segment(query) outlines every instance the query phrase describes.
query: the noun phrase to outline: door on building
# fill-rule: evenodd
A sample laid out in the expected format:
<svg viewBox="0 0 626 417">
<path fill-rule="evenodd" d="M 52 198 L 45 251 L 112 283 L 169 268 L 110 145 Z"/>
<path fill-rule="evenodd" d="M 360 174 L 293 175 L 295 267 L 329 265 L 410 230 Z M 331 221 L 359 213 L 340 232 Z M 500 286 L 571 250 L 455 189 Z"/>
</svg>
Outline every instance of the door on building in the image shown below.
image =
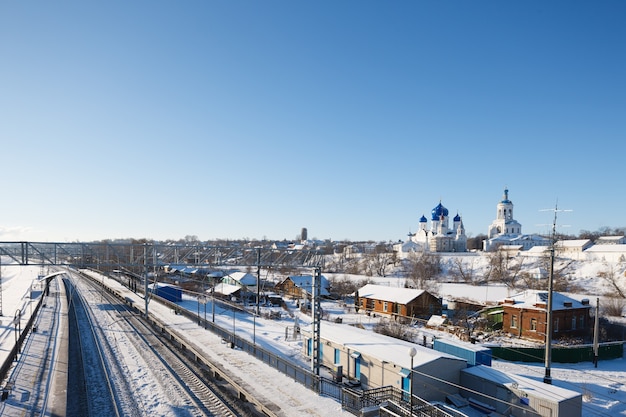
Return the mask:
<svg viewBox="0 0 626 417">
<path fill-rule="evenodd" d="M 360 365 L 361 354 L 358 352 L 352 352 L 350 356 L 353 358 L 354 362 L 354 378 L 358 380 L 360 380 L 361 374 L 361 363 Z"/>
<path fill-rule="evenodd" d="M 403 368 L 400 372 L 400 376 L 402 377 L 402 390 L 403 400 L 408 402 L 410 398 L 409 393 L 411 389 L 410 372 L 410 370 L 406 369 Z"/>
</svg>

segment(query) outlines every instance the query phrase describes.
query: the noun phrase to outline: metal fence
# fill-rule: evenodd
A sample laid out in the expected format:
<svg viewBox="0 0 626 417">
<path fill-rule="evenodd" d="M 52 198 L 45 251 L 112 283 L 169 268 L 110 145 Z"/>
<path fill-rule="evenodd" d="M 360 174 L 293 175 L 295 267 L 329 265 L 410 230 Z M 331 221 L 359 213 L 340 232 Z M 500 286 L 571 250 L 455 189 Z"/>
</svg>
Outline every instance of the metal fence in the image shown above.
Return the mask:
<svg viewBox="0 0 626 417">
<path fill-rule="evenodd" d="M 542 362 L 545 356 L 545 348 L 502 347 L 496 346 L 491 347 L 492 357 L 509 361 L 534 362 Z M 594 360 L 594 353 L 592 345 L 575 345 L 577 346 L 557 347 L 552 347 L 552 361 L 556 363 L 568 363 L 591 362 Z M 600 360 L 623 358 L 624 342 L 607 342 L 599 344 L 598 355 Z"/>
</svg>

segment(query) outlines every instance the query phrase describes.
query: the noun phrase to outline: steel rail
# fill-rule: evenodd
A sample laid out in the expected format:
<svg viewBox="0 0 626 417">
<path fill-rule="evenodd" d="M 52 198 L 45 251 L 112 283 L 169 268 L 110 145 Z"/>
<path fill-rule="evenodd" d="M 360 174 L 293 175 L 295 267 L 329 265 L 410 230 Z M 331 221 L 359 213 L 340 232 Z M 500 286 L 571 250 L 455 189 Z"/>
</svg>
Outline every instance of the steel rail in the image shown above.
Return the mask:
<svg viewBox="0 0 626 417">
<path fill-rule="evenodd" d="M 106 383 L 106 389 L 109 399 L 108 403 L 111 407 L 115 417 L 119 417 L 125 414 L 120 412 L 120 405 L 116 399 L 115 390 L 110 377 L 110 370 L 105 359 L 105 355 L 99 341 L 99 339 L 95 332 L 94 320 L 88 312 L 85 301 L 76 289 L 76 285 L 73 281 L 73 275 L 69 273 L 69 278 L 63 280 L 69 285 L 72 295 L 69 302 L 74 303 L 74 309 L 72 309 L 80 329 L 81 328 L 77 310 L 77 305 L 83 310 L 85 319 L 89 324 L 89 331 L 87 335 L 91 337 L 99 365 L 99 368 Z M 83 337 L 78 337 L 79 347 L 81 354 L 81 358 L 85 358 L 86 355 Z M 88 406 L 90 409 L 90 414 L 97 414 L 94 409 L 93 399 L 88 394 Z M 87 374 L 84 379 L 87 380 Z M 80 334 L 84 334 L 82 330 Z"/>
</svg>

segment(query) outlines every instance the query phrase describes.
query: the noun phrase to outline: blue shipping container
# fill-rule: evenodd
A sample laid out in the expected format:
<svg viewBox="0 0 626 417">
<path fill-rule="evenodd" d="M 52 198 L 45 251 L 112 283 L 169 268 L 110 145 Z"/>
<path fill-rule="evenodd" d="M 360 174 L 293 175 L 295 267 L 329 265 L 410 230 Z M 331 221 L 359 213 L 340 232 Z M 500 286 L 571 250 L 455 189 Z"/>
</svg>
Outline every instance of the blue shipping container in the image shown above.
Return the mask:
<svg viewBox="0 0 626 417">
<path fill-rule="evenodd" d="M 492 356 L 491 349 L 481 346 L 460 341 L 456 341 L 448 339 L 434 339 L 433 349 L 439 352 L 446 353 L 466 360 L 468 365 L 468 366 L 481 365 L 491 366 Z"/>
<path fill-rule="evenodd" d="M 165 285 L 159 285 L 156 287 L 155 294 L 158 296 L 172 302 L 178 302 L 182 301 L 182 290 L 176 287 Z"/>
</svg>

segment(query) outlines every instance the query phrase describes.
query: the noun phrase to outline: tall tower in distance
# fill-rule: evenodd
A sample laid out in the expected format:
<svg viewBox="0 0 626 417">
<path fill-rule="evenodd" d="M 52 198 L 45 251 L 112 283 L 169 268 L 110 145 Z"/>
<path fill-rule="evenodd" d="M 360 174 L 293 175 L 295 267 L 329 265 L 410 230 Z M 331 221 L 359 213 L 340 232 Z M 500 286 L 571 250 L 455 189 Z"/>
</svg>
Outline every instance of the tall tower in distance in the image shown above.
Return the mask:
<svg viewBox="0 0 626 417">
<path fill-rule="evenodd" d="M 521 229 L 522 228 L 521 224 L 514 219 L 513 214 L 513 204 L 508 195 L 509 191 L 506 187 L 502 199 L 497 205 L 497 216 L 496 218 L 489 228 L 487 236 L 490 239 L 495 237 L 504 235 L 513 236 L 517 236 L 522 234 Z"/>
<path fill-rule="evenodd" d="M 302 241 L 306 241 L 308 238 L 307 232 L 307 228 L 303 227 L 301 230 L 301 239 Z"/>
</svg>

